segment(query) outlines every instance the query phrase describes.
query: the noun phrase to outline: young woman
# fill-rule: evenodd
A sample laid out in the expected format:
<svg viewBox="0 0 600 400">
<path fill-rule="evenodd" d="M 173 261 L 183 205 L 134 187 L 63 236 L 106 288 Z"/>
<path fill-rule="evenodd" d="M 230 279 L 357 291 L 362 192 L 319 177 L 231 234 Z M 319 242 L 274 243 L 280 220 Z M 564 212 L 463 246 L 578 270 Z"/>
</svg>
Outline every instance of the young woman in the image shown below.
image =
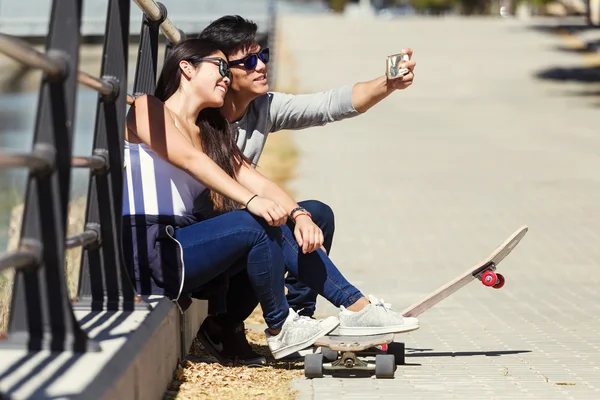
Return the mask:
<svg viewBox="0 0 600 400">
<path fill-rule="evenodd" d="M 243 269 L 264 313 L 267 341 L 274 357 L 278 359 L 312 345 L 316 339 L 330 332 L 338 326 L 343 334 L 369 334 L 418 330 L 418 319 L 403 317 L 372 296 L 369 300 L 343 277 L 322 249 L 323 235 L 308 213 L 280 188 L 251 167 L 234 142 L 226 122 L 219 112 L 232 77 L 225 56 L 213 42 L 191 39 L 175 46 L 165 61 L 154 97 L 147 95 L 136 99 L 127 117 L 126 139 L 124 156 L 125 172 L 123 216 L 124 220 L 124 246 L 127 262 L 139 293 L 165 295 L 181 304 L 194 292 L 218 288 Z M 284 274 L 287 266 L 288 271 L 341 309 L 340 316 L 319 320 L 299 316 L 289 308 L 284 292 Z M 198 199 L 211 202 L 211 206 L 223 213 L 203 221 L 194 211 L 206 205 L 197 204 Z M 294 232 L 286 225 L 288 217 L 295 221 Z M 208 190 L 211 196 L 200 196 Z"/>
</svg>

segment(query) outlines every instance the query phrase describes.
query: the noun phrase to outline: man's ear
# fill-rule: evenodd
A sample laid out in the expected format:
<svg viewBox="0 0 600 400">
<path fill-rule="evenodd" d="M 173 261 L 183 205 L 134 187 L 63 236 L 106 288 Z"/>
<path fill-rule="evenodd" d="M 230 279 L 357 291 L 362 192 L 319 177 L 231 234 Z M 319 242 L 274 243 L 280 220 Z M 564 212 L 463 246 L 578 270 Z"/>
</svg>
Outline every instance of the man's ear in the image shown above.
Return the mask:
<svg viewBox="0 0 600 400">
<path fill-rule="evenodd" d="M 195 69 L 194 68 L 188 61 L 183 60 L 179 62 L 179 66 L 182 72 L 182 75 L 186 77 L 187 79 L 191 79 L 192 76 Z"/>
</svg>

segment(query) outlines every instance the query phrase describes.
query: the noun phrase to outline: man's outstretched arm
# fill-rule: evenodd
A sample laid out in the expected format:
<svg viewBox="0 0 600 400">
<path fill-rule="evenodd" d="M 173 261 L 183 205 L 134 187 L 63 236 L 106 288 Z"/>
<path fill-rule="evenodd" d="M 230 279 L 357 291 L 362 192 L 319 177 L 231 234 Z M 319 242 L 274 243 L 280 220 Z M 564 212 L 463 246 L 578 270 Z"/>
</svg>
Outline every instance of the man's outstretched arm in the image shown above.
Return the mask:
<svg viewBox="0 0 600 400">
<path fill-rule="evenodd" d="M 354 85 L 352 92 L 352 102 L 355 109 L 360 113 L 364 113 L 396 90 L 404 90 L 412 84 L 414 77 L 414 69 L 417 63 L 412 59 L 413 49 L 404 49 L 401 51 L 409 56 L 409 61 L 404 62 L 400 68 L 407 68 L 411 71 L 400 79 L 388 80 L 385 75 L 367 82 L 361 82 Z"/>
<path fill-rule="evenodd" d="M 410 86 L 414 78 L 413 70 L 417 63 L 411 59 L 402 64 L 401 68 L 408 68 L 411 72 L 400 79 L 388 80 L 385 75 L 369 81 L 362 82 L 323 92 L 310 94 L 294 95 L 279 93 L 271 93 L 270 110 L 270 131 L 274 132 L 283 129 L 301 129 L 314 126 L 318 126 L 356 116 L 367 111 L 396 90 L 401 90 Z M 412 58 L 412 49 L 403 49 L 402 51 Z"/>
</svg>

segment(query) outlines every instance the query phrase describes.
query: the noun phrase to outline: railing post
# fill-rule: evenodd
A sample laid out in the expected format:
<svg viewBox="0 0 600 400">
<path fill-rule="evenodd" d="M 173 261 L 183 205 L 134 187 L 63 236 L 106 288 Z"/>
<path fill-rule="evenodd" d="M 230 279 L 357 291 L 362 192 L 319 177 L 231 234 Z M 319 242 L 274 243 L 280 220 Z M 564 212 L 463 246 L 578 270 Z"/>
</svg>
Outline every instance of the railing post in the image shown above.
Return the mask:
<svg viewBox="0 0 600 400">
<path fill-rule="evenodd" d="M 169 38 L 166 38 L 166 45 L 165 49 L 164 58 L 165 59 L 169 56 L 172 49 L 177 43 L 173 43 Z M 185 40 L 186 40 L 186 36 L 184 32 L 182 30 L 178 29 L 182 41 Z"/>
<path fill-rule="evenodd" d="M 161 13 L 160 19 L 155 21 L 150 18 L 143 12 L 143 17 L 140 38 L 139 51 L 137 60 L 133 91 L 135 96 L 146 94 L 153 94 L 154 92 L 157 79 L 158 57 L 159 37 L 159 29 L 161 24 L 167 17 L 167 8 L 161 3 L 157 3 Z"/>
<path fill-rule="evenodd" d="M 70 186 L 72 139 L 77 88 L 82 0 L 53 0 L 47 45 L 47 54 L 66 67 L 56 75 L 45 73 L 42 78 L 34 136 L 34 153 L 44 149 L 48 162 L 41 167 L 30 171 L 28 178 L 20 241 L 21 249 L 38 249 L 41 255 L 39 264 L 16 269 L 7 339 L 0 342 L 1 347 L 24 347 L 31 351 L 46 349 L 57 352 L 68 350 L 78 352 L 89 350 L 100 351 L 97 343 L 88 339 L 75 318 L 68 295 L 65 277 L 65 238 Z"/>
<path fill-rule="evenodd" d="M 144 308 L 148 307 L 135 292 L 124 262 L 121 238 L 123 189 L 123 149 L 126 107 L 130 1 L 110 0 L 108 6 L 105 38 L 101 71 L 102 78 L 113 83 L 113 94 L 98 96 L 93 152 L 95 156 L 105 157 L 107 167 L 100 169 L 91 169 L 86 212 L 86 227 L 100 227 L 100 241 L 83 247 L 77 303 L 73 306 L 77 309 L 90 309 L 94 311 L 130 311 L 136 308 Z"/>
</svg>

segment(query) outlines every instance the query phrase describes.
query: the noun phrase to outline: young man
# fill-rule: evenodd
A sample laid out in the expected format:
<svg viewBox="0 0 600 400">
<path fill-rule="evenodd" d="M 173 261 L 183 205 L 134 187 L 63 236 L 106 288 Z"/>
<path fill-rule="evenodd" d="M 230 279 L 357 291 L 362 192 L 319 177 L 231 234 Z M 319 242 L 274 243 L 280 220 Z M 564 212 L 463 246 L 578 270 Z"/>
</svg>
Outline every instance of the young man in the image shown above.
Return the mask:
<svg viewBox="0 0 600 400">
<path fill-rule="evenodd" d="M 269 61 L 269 49 L 260 47 L 256 40 L 257 24 L 238 16 L 225 16 L 209 24 L 198 37 L 216 42 L 228 57 L 233 78 L 221 112 L 231 124 L 232 132 L 240 148 L 256 168 L 269 133 L 287 129 L 302 129 L 325 124 L 357 116 L 365 112 L 395 91 L 409 88 L 414 78 L 413 70 L 416 64 L 413 60 L 406 61 L 401 67 L 410 69 L 410 73 L 401 78 L 389 80 L 383 75 L 370 81 L 358 83 L 315 94 L 298 95 L 270 92 L 267 80 L 267 65 Z M 208 317 L 198 332 L 198 337 L 209 352 L 223 363 L 234 359 L 247 364 L 264 364 L 264 358 L 252 351 L 245 337 L 243 321 L 248 317 L 258 303 L 253 294 L 240 288 L 248 287 L 244 272 L 231 279 L 226 301 L 228 312 L 214 317 Z M 332 210 L 326 205 L 317 201 L 300 202 L 290 217 L 311 218 L 323 233 L 323 246 L 326 252 L 330 252 L 334 230 L 334 218 Z M 290 275 L 285 280 L 289 306 L 301 315 L 312 317 L 315 310 L 317 294 Z M 295 233 L 297 238 L 306 239 L 307 235 L 296 228 Z M 402 52 L 412 57 L 412 49 L 402 49 Z"/>
</svg>

